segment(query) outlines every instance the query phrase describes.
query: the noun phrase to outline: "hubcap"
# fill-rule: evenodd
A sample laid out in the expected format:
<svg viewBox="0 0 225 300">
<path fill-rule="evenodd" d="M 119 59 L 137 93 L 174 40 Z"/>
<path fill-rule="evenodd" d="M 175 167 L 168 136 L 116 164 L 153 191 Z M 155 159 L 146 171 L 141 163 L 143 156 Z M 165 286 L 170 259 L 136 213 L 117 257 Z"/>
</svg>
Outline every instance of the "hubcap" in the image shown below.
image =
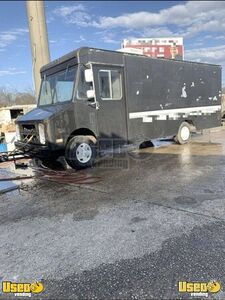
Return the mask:
<svg viewBox="0 0 225 300">
<path fill-rule="evenodd" d="M 185 141 L 189 139 L 190 135 L 190 131 L 188 127 L 186 126 L 185 126 L 181 128 L 181 132 L 180 132 L 182 140 Z"/>
<path fill-rule="evenodd" d="M 76 156 L 79 162 L 83 163 L 87 163 L 91 158 L 92 154 L 92 150 L 89 144 L 85 143 L 81 143 L 77 148 L 76 152 Z"/>
</svg>

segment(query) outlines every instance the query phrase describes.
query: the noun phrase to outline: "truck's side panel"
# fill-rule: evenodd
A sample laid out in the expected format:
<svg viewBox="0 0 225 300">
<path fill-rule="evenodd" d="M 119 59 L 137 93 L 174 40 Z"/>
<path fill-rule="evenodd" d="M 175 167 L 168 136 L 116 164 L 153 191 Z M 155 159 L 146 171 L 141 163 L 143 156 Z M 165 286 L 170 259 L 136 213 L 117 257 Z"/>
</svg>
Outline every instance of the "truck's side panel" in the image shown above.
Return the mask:
<svg viewBox="0 0 225 300">
<path fill-rule="evenodd" d="M 164 137 L 176 133 L 182 121 L 187 120 L 193 121 L 194 125 L 199 129 L 217 126 L 220 124 L 220 120 L 221 76 L 221 68 L 218 66 L 186 62 L 144 58 L 145 57 L 135 57 L 127 55 L 125 58 L 126 84 L 128 115 L 128 137 L 131 142 L 140 141 L 147 138 Z"/>
<path fill-rule="evenodd" d="M 120 67 L 123 65 L 123 57 L 120 53 L 93 49 L 80 49 L 78 61 L 83 65 L 91 64 L 94 75 L 95 80 L 94 81 L 96 97 L 98 104 L 99 109 L 97 111 L 95 106 L 91 104 L 91 100 L 90 102 L 75 99 L 75 110 L 76 128 L 87 128 L 94 132 L 97 137 L 102 140 L 113 139 L 122 141 L 127 143 L 127 132 L 125 118 L 126 120 L 125 105 L 125 96 L 123 91 L 123 97 L 121 101 L 107 100 L 102 100 L 99 94 L 99 80 L 98 76 L 99 70 L 118 69 L 124 70 Z M 120 118 L 120 122 L 116 122 L 116 118 Z"/>
<path fill-rule="evenodd" d="M 122 67 L 106 65 L 98 65 L 94 64 L 93 67 L 96 98 L 99 108 L 97 112 L 98 129 L 98 133 L 101 140 L 113 140 L 114 144 L 123 144 L 127 143 L 127 124 L 126 119 L 127 115 L 126 108 L 126 97 L 124 87 L 124 82 L 123 69 Z M 118 98 L 109 100 L 104 99 L 101 95 L 100 88 L 100 79 L 99 74 L 102 72 L 109 72 L 113 71 L 118 74 L 120 90 Z"/>
</svg>

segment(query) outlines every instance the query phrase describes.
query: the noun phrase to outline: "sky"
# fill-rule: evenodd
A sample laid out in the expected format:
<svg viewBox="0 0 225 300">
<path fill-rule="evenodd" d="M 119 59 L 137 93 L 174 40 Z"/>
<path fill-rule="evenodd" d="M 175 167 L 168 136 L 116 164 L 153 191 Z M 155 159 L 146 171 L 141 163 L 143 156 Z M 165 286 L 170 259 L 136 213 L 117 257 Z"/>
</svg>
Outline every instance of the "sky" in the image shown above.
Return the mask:
<svg viewBox="0 0 225 300">
<path fill-rule="evenodd" d="M 51 61 L 82 46 L 87 46 L 115 50 L 121 48 L 121 43 L 123 39 L 143 37 L 147 38 L 179 36 L 184 38 L 185 58 L 187 60 L 217 64 L 221 64 L 224 69 L 223 74 L 223 87 L 225 84 L 225 1 L 45 1 L 45 8 L 49 42 Z M 31 54 L 25 1 L 0 1 L 0 87 L 10 90 L 26 91 L 33 88 Z"/>
</svg>

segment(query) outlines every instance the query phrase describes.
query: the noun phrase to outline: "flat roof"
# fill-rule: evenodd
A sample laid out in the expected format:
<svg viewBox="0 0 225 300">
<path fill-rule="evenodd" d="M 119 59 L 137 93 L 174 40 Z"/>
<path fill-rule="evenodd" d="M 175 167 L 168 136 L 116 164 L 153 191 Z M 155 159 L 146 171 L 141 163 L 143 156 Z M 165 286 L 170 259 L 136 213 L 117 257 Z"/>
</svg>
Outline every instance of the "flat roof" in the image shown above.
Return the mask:
<svg viewBox="0 0 225 300">
<path fill-rule="evenodd" d="M 0 107 L 0 110 L 6 110 L 15 109 L 19 109 L 31 107 L 35 107 L 38 105 L 36 104 L 23 104 L 25 105 L 21 104 L 23 105 L 16 105 L 8 106 L 4 106 Z"/>
<path fill-rule="evenodd" d="M 115 54 L 116 53 L 121 56 L 128 55 L 142 57 L 154 60 L 157 59 L 157 60 L 170 61 L 182 62 L 206 65 L 219 66 L 221 67 L 221 65 L 215 64 L 198 62 L 194 61 L 180 60 L 164 58 L 156 58 L 150 57 L 140 54 L 131 53 L 121 52 L 114 50 L 107 50 L 98 48 L 86 47 L 81 47 L 66 54 L 58 58 L 43 66 L 40 71 L 43 72 L 46 70 L 47 70 L 72 59 L 73 58 L 77 57 L 82 52 L 86 53 L 87 54 L 91 49 L 91 51 L 102 52 L 110 52 Z"/>
</svg>

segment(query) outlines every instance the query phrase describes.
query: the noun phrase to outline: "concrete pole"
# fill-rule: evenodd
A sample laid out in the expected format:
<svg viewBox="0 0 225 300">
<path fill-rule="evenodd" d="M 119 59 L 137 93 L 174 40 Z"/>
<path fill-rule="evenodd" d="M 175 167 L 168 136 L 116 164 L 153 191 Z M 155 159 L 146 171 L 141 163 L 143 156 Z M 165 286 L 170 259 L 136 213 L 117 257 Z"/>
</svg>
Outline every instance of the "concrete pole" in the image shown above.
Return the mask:
<svg viewBox="0 0 225 300">
<path fill-rule="evenodd" d="M 50 62 L 49 46 L 48 42 L 47 29 L 45 15 L 44 5 L 44 1 L 32 1 L 27 0 L 26 2 L 28 22 L 29 26 L 30 40 L 31 49 L 32 53 L 32 63 L 33 75 L 35 86 L 35 90 L 36 100 L 38 97 L 41 79 L 40 74 L 40 68 L 44 65 Z"/>
</svg>

